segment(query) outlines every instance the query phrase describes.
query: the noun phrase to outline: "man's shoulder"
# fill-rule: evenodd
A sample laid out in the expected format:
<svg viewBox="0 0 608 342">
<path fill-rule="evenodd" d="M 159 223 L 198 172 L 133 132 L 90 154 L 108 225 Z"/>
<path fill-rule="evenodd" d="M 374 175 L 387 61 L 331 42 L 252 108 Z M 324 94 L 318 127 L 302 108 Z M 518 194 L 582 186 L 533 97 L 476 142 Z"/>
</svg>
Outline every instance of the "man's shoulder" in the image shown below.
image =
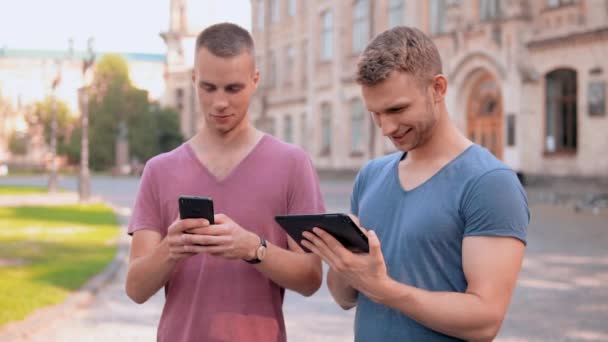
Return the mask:
<svg viewBox="0 0 608 342">
<path fill-rule="evenodd" d="M 187 147 L 185 142 L 177 147 L 170 151 L 159 154 L 153 157 L 147 161 L 145 165 L 146 169 L 152 169 L 165 168 L 170 166 L 174 167 L 177 162 L 182 159 L 187 152 Z"/>
<path fill-rule="evenodd" d="M 301 147 L 297 145 L 290 143 L 285 142 L 277 138 L 270 135 L 266 135 L 264 139 L 267 139 L 267 151 L 273 155 L 279 157 L 283 160 L 288 159 L 286 160 L 298 161 L 310 159 L 308 153 Z"/>
<path fill-rule="evenodd" d="M 517 188 L 522 188 L 515 171 L 503 162 L 497 158 L 488 150 L 478 145 L 473 145 L 469 154 L 466 155 L 464 171 L 468 174 L 460 177 L 467 180 L 464 183 L 466 188 L 473 190 L 481 190 L 489 188 L 489 185 L 505 186 Z"/>
<path fill-rule="evenodd" d="M 362 189 L 370 185 L 375 181 L 380 181 L 389 177 L 391 172 L 400 159 L 404 152 L 396 152 L 384 156 L 375 158 L 365 163 L 360 169 L 355 179 L 355 189 Z"/>
<path fill-rule="evenodd" d="M 404 152 L 395 152 L 387 155 L 375 158 L 370 160 L 366 163 L 365 163 L 358 173 L 362 174 L 379 174 L 383 172 L 389 172 L 395 164 L 400 159 Z"/>
<path fill-rule="evenodd" d="M 490 151 L 483 147 L 475 144 L 471 146 L 469 151 L 465 151 L 464 159 L 466 167 L 462 170 L 466 170 L 470 177 L 471 178 L 476 180 L 488 174 L 499 171 L 503 171 L 507 173 L 515 173 L 510 167 L 493 155 Z"/>
</svg>

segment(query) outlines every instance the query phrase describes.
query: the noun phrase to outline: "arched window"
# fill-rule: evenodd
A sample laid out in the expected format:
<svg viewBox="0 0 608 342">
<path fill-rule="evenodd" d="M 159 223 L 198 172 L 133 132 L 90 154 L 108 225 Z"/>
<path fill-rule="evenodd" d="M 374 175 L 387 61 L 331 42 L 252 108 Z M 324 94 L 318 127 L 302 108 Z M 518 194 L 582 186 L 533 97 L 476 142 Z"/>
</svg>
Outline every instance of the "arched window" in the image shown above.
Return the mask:
<svg viewBox="0 0 608 342">
<path fill-rule="evenodd" d="M 403 25 L 404 23 L 404 0 L 389 0 L 389 28 L 392 28 L 396 26 Z"/>
<path fill-rule="evenodd" d="M 365 119 L 365 110 L 361 100 L 360 99 L 356 99 L 351 102 L 351 153 L 362 153 L 364 149 L 364 141 Z"/>
<path fill-rule="evenodd" d="M 545 75 L 546 87 L 545 130 L 545 150 L 548 152 L 576 152 L 577 146 L 577 76 L 576 70 L 568 69 L 557 69 Z"/>
<path fill-rule="evenodd" d="M 321 133 L 322 131 L 320 153 L 322 156 L 331 154 L 332 130 L 332 117 L 331 106 L 328 102 L 321 105 Z"/>
<path fill-rule="evenodd" d="M 294 142 L 293 135 L 293 120 L 291 115 L 285 115 L 284 118 L 283 134 L 283 138 L 285 142 L 292 143 Z"/>
<path fill-rule="evenodd" d="M 369 10 L 370 8 L 368 0 L 356 0 L 352 12 L 353 21 L 352 40 L 352 52 L 357 53 L 362 52 L 368 42 L 370 29 Z"/>
</svg>

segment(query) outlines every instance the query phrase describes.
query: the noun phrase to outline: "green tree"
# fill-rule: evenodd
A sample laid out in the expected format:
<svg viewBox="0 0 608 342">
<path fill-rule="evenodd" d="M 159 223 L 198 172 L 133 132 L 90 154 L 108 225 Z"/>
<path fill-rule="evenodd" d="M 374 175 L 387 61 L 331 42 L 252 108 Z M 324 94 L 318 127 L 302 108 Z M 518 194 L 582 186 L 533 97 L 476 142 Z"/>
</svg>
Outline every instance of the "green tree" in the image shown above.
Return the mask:
<svg viewBox="0 0 608 342">
<path fill-rule="evenodd" d="M 128 67 L 126 61 L 120 55 L 106 54 L 101 59 L 96 66 L 89 105 L 89 113 L 90 165 L 93 170 L 103 170 L 111 168 L 114 164 L 115 158 L 115 145 L 118 132 L 118 123 L 128 115 L 128 93 L 134 88 L 131 84 L 128 74 Z"/>
<path fill-rule="evenodd" d="M 12 154 L 17 155 L 25 155 L 27 152 L 27 146 L 29 141 L 28 136 L 24 133 L 17 132 L 13 132 L 9 139 L 9 150 Z"/>
<path fill-rule="evenodd" d="M 158 152 L 167 152 L 179 146 L 184 140 L 180 130 L 179 113 L 171 109 L 167 108 L 161 109 L 157 108 L 156 115 L 159 128 L 158 134 L 159 150 Z"/>
<path fill-rule="evenodd" d="M 72 132 L 78 124 L 78 118 L 72 115 L 67 104 L 61 100 L 55 99 L 55 107 L 57 126 L 57 151 L 58 155 L 66 155 Z M 42 101 L 36 103 L 34 109 L 34 114 L 39 122 L 44 126 L 44 135 L 46 144 L 49 145 L 51 140 L 52 130 L 52 108 L 54 100 L 49 96 Z"/>
<path fill-rule="evenodd" d="M 167 151 L 179 145 L 183 140 L 179 128 L 178 114 L 168 109 L 161 109 L 157 103 L 149 103 L 147 91 L 138 89 L 132 85 L 128 75 L 128 67 L 126 62 L 120 55 L 104 55 L 97 65 L 92 88 L 90 107 L 90 129 L 89 133 L 90 141 L 90 166 L 96 170 L 103 170 L 111 168 L 115 162 L 115 148 L 121 122 L 126 123 L 128 130 L 128 140 L 131 158 L 143 162 L 161 152 Z"/>
</svg>

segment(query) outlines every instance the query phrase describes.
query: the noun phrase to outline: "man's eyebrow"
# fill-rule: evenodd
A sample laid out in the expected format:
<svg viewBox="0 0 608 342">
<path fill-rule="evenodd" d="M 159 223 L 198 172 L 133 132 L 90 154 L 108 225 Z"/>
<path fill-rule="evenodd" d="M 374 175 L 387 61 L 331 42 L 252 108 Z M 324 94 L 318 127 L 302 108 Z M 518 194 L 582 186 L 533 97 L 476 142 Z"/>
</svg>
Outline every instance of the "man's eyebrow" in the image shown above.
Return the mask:
<svg viewBox="0 0 608 342">
<path fill-rule="evenodd" d="M 204 86 L 210 86 L 214 87 L 217 86 L 212 83 L 202 80 L 198 82 L 199 86 L 201 85 Z"/>
</svg>

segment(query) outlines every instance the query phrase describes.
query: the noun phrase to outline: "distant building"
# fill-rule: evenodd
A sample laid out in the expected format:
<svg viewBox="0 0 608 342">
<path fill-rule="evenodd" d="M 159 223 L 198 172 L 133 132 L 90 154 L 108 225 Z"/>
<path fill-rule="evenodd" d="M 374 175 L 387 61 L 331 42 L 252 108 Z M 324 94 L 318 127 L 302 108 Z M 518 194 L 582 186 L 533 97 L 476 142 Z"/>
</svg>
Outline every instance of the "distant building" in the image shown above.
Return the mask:
<svg viewBox="0 0 608 342">
<path fill-rule="evenodd" d="M 78 52 L 39 50 L 14 50 L 3 48 L 0 52 L 0 96 L 4 104 L 4 110 L 0 111 L 0 162 L 11 158 L 8 148 L 8 140 L 13 131 L 23 131 L 28 128 L 25 117 L 28 110 L 35 102 L 40 101 L 51 94 L 51 86 L 59 71 L 61 75 L 61 80 L 55 91 L 55 96 L 60 100 L 67 103 L 73 115 L 79 115 L 77 89 L 82 86 L 82 58 L 84 53 Z M 163 54 L 126 53 L 121 54 L 126 60 L 128 65 L 130 78 L 134 86 L 148 91 L 150 100 L 163 101 L 165 58 Z M 32 145 L 28 150 L 28 155 L 22 158 L 26 162 L 41 162 L 48 149 L 42 137 L 32 137 Z M 104 53 L 97 53 L 97 60 L 102 57 Z"/>
<path fill-rule="evenodd" d="M 535 1 L 457 0 L 408 1 L 404 0 L 252 0 L 252 30 L 256 45 L 256 60 L 262 76 L 262 85 L 257 92 L 252 114 L 257 125 L 280 138 L 306 147 L 318 168 L 335 170 L 360 168 L 368 159 L 394 151 L 392 144 L 382 137 L 373 125 L 360 97 L 359 87 L 354 80 L 357 57 L 371 38 L 390 27 L 404 25 L 417 27 L 431 35 L 443 57 L 443 69 L 449 80 L 447 103 L 449 111 L 459 128 L 472 140 L 484 146 L 514 169 L 529 174 L 608 177 L 608 120 L 606 99 L 608 90 L 608 2 L 603 0 L 542 0 Z M 182 99 L 183 108 L 194 108 L 195 101 L 186 85 L 183 91 L 174 90 L 174 97 Z"/>
</svg>

